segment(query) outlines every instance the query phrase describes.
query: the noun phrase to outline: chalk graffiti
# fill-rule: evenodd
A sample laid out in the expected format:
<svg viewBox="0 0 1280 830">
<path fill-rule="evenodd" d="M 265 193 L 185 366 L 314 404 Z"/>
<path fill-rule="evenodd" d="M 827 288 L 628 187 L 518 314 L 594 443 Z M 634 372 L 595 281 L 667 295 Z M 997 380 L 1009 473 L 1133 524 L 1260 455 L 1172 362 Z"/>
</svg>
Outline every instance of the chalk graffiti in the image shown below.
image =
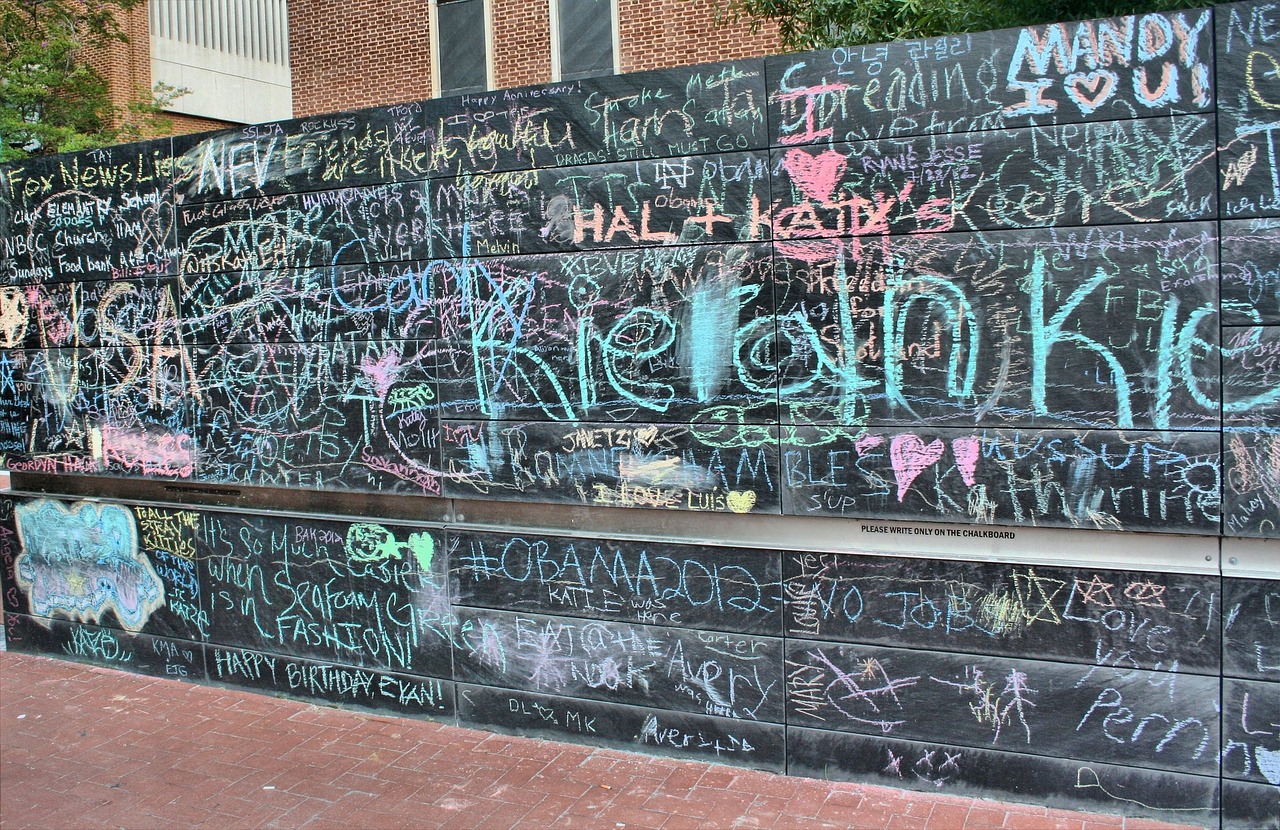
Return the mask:
<svg viewBox="0 0 1280 830">
<path fill-rule="evenodd" d="M 759 551 L 732 549 L 709 552 L 690 546 L 619 543 L 520 535 L 458 534 L 453 538 L 452 570 L 458 581 L 458 600 L 470 604 L 555 613 L 580 614 L 645 623 L 704 627 L 765 634 L 779 631 L 775 618 L 781 605 L 779 574 L 776 562 Z"/>
<path fill-rule="evenodd" d="M 1208 749 L 1218 741 L 1216 692 L 1217 677 L 998 658 L 981 658 L 958 653 L 917 651 L 907 648 L 791 641 L 786 651 L 789 724 L 919 741 L 945 730 L 951 744 L 1010 748 L 1048 746 L 1067 757 L 1093 757 L 1089 746 L 1104 739 L 1114 760 L 1127 758 L 1146 766 L 1172 770 L 1217 772 L 1216 754 Z"/>
<path fill-rule="evenodd" d="M 29 595 L 32 612 L 40 617 L 67 616 L 73 620 L 100 623 L 111 613 L 126 630 L 139 630 L 165 601 L 163 583 L 150 562 L 139 552 L 137 527 L 131 514 L 123 507 L 82 502 L 68 508 L 53 500 L 39 500 L 16 507 L 17 532 L 22 550 L 15 563 L 15 574 L 20 588 Z"/>
<path fill-rule="evenodd" d="M 0 168 L 0 450 L 14 472 L 177 479 L 196 484 L 858 520 L 861 533 L 889 533 L 895 519 L 1007 527 L 935 530 L 1016 550 L 1015 525 L 1275 538 L 1280 531 L 1280 282 L 1273 254 L 1280 239 L 1279 30 L 1268 2 L 864 46 L 472 94 L 32 160 Z M 1127 765 L 1158 771 L 1192 802 L 1219 771 L 1256 785 L 1276 783 L 1274 726 L 1260 712 L 1277 673 L 1272 590 L 1168 573 L 832 555 L 399 525 L 369 515 L 359 521 L 31 501 L 0 522 L 6 627 L 23 646 L 198 678 L 202 641 L 210 678 L 273 691 L 413 712 L 467 711 L 496 723 L 787 768 L 812 745 L 814 758 L 929 788 L 976 782 L 1006 754 L 1100 797 L 1164 803 L 1111 773 Z"/>
<path fill-rule="evenodd" d="M 1135 103 L 1148 109 L 1180 103 L 1185 95 L 1194 106 L 1203 107 L 1210 102 L 1208 54 L 1198 52 L 1205 31 L 1209 29 L 1212 14 L 1207 10 L 1189 14 L 1128 16 L 1111 21 L 1086 21 L 1075 24 L 1060 24 L 1024 29 L 1020 34 L 1007 72 L 1008 89 L 1026 97 L 1006 109 L 1010 115 L 1051 113 L 1067 101 L 1079 108 L 1082 115 L 1089 115 L 1107 103 L 1122 86 L 1131 86 Z"/>
</svg>

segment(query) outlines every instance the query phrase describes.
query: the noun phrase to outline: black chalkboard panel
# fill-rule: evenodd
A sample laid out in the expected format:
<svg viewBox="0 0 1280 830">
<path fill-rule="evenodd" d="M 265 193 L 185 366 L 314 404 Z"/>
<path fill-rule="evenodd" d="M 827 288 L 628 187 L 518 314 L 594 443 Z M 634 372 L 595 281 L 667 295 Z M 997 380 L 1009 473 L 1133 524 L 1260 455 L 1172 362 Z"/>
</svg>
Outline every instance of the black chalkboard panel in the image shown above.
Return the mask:
<svg viewBox="0 0 1280 830">
<path fill-rule="evenodd" d="M 1280 35 L 1273 22 L 1275 11 L 1272 3 L 1246 2 L 1217 6 L 1215 15 L 1217 104 L 1222 215 L 1227 218 L 1276 215 L 1280 210 L 1280 190 L 1273 135 L 1276 102 L 1280 101 L 1280 85 L 1276 71 L 1280 57 Z"/>
<path fill-rule="evenodd" d="M 1222 780 L 1222 827 L 1226 830 L 1277 830 L 1280 826 L 1280 789 L 1276 786 L 1253 784 L 1230 780 Z"/>
<path fill-rule="evenodd" d="M 1276 535 L 1276 529 L 1280 524 L 1280 472 L 1272 461 L 1280 450 L 1280 430 L 1257 427 L 1228 427 L 1224 439 L 1224 471 L 1227 477 L 1224 483 L 1223 528 L 1225 534 L 1233 536 L 1271 538 Z"/>
<path fill-rule="evenodd" d="M 204 602 L 210 613 L 210 641 L 295 656 L 324 658 L 359 666 L 365 656 L 362 621 L 354 610 L 358 600 L 350 588 L 344 548 L 345 528 L 331 523 L 309 522 L 325 531 L 300 540 L 294 540 L 294 523 L 284 518 L 203 512 L 197 539 L 203 570 L 201 576 L 206 594 Z"/>
<path fill-rule="evenodd" d="M 1213 387 L 1218 376 L 1217 326 L 1216 232 L 1210 223 L 919 235 L 881 239 L 810 239 L 801 248 L 778 241 L 777 292 L 780 397 L 795 422 L 832 422 L 850 425 L 944 423 L 1216 430 L 1220 416 Z"/>
<path fill-rule="evenodd" d="M 367 657 L 364 664 L 392 670 L 449 678 L 452 667 L 452 648 L 457 645 L 457 616 L 450 601 L 448 552 L 445 534 L 439 530 L 405 527 L 373 521 L 347 523 L 344 542 L 352 596 L 358 598 L 353 604 Z M 310 528 L 296 525 L 294 534 L 310 532 Z"/>
<path fill-rule="evenodd" d="M 284 194 L 180 207 L 177 211 L 180 241 L 183 247 L 180 266 L 183 274 L 244 270 L 253 270 L 421 259 L 435 255 L 434 245 L 450 238 L 444 227 L 434 221 L 426 182 L 398 184 L 386 184 L 298 194 Z"/>
<path fill-rule="evenodd" d="M 168 138 L 150 142 L 112 146 L 57 156 L 41 156 L 8 165 L 0 172 L 0 187 L 8 204 L 7 226 L 0 229 L 0 282 L 23 284 L 53 280 L 115 279 L 171 273 L 177 252 L 167 191 L 172 162 Z"/>
<path fill-rule="evenodd" d="M 459 648 L 455 650 L 455 678 L 461 681 L 570 698 L 582 698 L 725 717 L 737 720 L 783 722 L 782 643 L 779 639 L 602 621 L 460 609 Z"/>
<path fill-rule="evenodd" d="M 7 649 L 18 652 L 49 655 L 79 662 L 85 662 L 148 675 L 203 682 L 205 678 L 205 648 L 202 644 L 55 619 L 45 619 L 10 613 L 5 615 L 5 632 Z"/>
<path fill-rule="evenodd" d="M 21 550 L 16 527 L 15 509 L 16 503 L 13 498 L 0 498 L 0 613 L 30 614 L 30 609 L 27 594 L 19 588 L 16 577 L 16 559 Z"/>
<path fill-rule="evenodd" d="M 611 745 L 624 749 L 714 763 L 739 765 L 779 772 L 784 772 L 784 726 L 607 703 L 549 696 L 458 683 L 458 720 L 524 736 L 536 736 L 593 745 Z"/>
<path fill-rule="evenodd" d="M 787 644 L 787 723 L 915 740 L 937 740 L 961 746 L 998 748 L 1032 754 L 1216 775 L 1217 769 L 1219 679 L 1215 676 L 1179 675 L 1124 668 L 1117 669 L 916 650 L 789 640 Z"/>
<path fill-rule="evenodd" d="M 1214 121 L 1209 117 L 1194 115 L 1168 119 L 1124 121 L 870 141 L 773 150 L 773 235 L 781 250 L 803 246 L 816 236 L 871 236 L 885 234 L 1206 219 L 1217 214 Z"/>
<path fill-rule="evenodd" d="M 1147 817 L 1157 813 L 1165 820 L 1209 826 L 1216 825 L 1218 805 L 1218 779 L 1214 777 L 1046 757 L 994 750 L 958 747 L 936 742 L 926 743 L 788 726 L 788 773 L 832 780 L 849 780 L 894 787 L 988 798 L 992 791 L 1010 793 L 1046 806 L 1093 810 Z"/>
<path fill-rule="evenodd" d="M 1221 221 L 1221 266 L 1222 322 L 1227 325 L 1280 324 L 1280 255 L 1280 219 L 1273 218 Z"/>
<path fill-rule="evenodd" d="M 8 464 L 26 460 L 31 450 L 30 437 L 35 422 L 38 403 L 34 397 L 32 385 L 27 375 L 29 359 L 38 354 L 25 349 L 0 349 L 0 452 Z"/>
<path fill-rule="evenodd" d="M 112 474 L 166 478 L 187 478 L 195 469 L 191 431 L 192 411 L 197 404 L 195 369 L 186 352 L 163 346 L 152 347 L 133 341 L 131 345 L 109 348 L 63 348 L 4 352 L 0 359 L 1 405 L 8 416 L 3 432 L 15 457 L 9 461 L 10 470 L 43 473 L 97 473 L 108 469 Z"/>
<path fill-rule="evenodd" d="M 157 342 L 136 343 L 123 336 L 120 342 L 101 348 L 79 350 L 76 355 L 78 373 L 76 397 L 88 419 L 102 430 L 102 454 L 109 468 L 127 470 L 145 475 L 186 476 L 193 461 L 191 450 L 191 429 L 192 411 L 198 404 L 199 383 L 192 354 L 176 338 L 160 337 Z M 114 440 L 108 430 L 115 430 L 120 440 Z"/>
<path fill-rule="evenodd" d="M 106 472 L 111 475 L 145 478 L 190 478 L 195 472 L 196 452 L 192 423 L 199 401 L 197 373 L 191 355 L 182 348 L 129 342 L 109 348 L 45 350 L 30 353 L 26 373 L 32 384 L 33 422 L 28 442 L 38 471 L 45 469 L 41 462 L 52 459 L 56 473 Z"/>
<path fill-rule="evenodd" d="M 476 497 L 604 506 L 660 508 L 742 513 L 778 511 L 777 428 L 729 423 L 682 424 L 534 423 L 491 423 L 471 421 L 445 421 L 441 425 L 445 496 L 461 498 Z"/>
<path fill-rule="evenodd" d="M 712 242 L 721 243 L 767 239 L 769 231 L 769 159 L 762 153 L 729 153 L 495 174 L 479 174 L 432 182 L 433 218 L 444 224 L 447 233 L 456 233 L 457 205 L 465 208 L 466 235 L 460 241 L 461 257 Z"/>
<path fill-rule="evenodd" d="M 1028 523 L 1050 527 L 1104 527 L 1192 533 L 1217 533 L 1219 524 L 1221 465 L 1217 432 L 1172 432 L 960 429 L 922 428 L 910 431 L 807 426 L 788 431 L 782 455 L 784 514 L 995 523 Z"/>
<path fill-rule="evenodd" d="M 195 368 L 187 351 L 165 344 L 151 345 L 125 333 L 109 347 L 13 350 L 0 353 L 0 403 L 8 419 L 2 430 L 10 449 L 21 457 L 10 462 L 12 471 L 75 473 L 111 472 L 117 475 L 148 477 L 189 477 L 195 470 L 190 418 L 197 402 Z M 19 420 L 24 413 L 29 417 L 25 425 Z"/>
<path fill-rule="evenodd" d="M 439 495 L 438 431 L 434 419 L 436 393 L 429 372 L 434 362 L 433 347 L 417 341 L 362 341 L 312 344 L 239 344 L 198 348 L 197 355 L 203 400 L 195 430 L 201 447 L 199 479 L 211 482 L 259 484 Z"/>
<path fill-rule="evenodd" d="M 1223 730 L 1222 773 L 1224 777 L 1268 785 L 1280 792 L 1280 683 L 1225 678 L 1223 682 Z"/>
<path fill-rule="evenodd" d="M 1223 328 L 1222 361 L 1222 396 L 1224 427 L 1266 429 L 1274 427 L 1280 414 L 1280 326 L 1245 326 Z"/>
<path fill-rule="evenodd" d="M 164 597 L 163 606 L 150 615 L 143 632 L 202 642 L 208 636 L 209 616 L 203 606 L 195 539 L 200 514 L 191 510 L 137 504 L 129 509 L 136 524 L 138 549 L 147 559 L 163 585 Z"/>
<path fill-rule="evenodd" d="M 450 531 L 449 544 L 454 601 L 459 605 L 600 619 L 778 636 L 782 631 L 781 565 L 778 553 L 764 550 L 516 534 Z"/>
<path fill-rule="evenodd" d="M 1223 606 L 1224 623 L 1223 674 L 1227 676 L 1280 682 L 1280 581 L 1236 578 L 1228 578 L 1223 581 Z"/>
<path fill-rule="evenodd" d="M 197 641 L 207 633 L 207 616 L 201 606 L 193 536 L 196 514 L 190 511 L 80 501 L 68 503 L 46 498 L 13 500 L 13 537 L 9 542 L 13 597 L 11 608 L 38 617 L 67 619 L 103 627 Z"/>
<path fill-rule="evenodd" d="M 390 527 L 379 524 L 203 512 L 197 543 L 204 563 L 205 605 L 210 611 L 210 641 L 280 655 L 326 660 L 345 665 L 439 675 L 449 671 L 449 640 L 440 633 L 437 619 L 426 619 L 427 609 L 439 609 L 443 602 L 445 562 L 433 563 L 439 541 L 428 531 Z"/>
<path fill-rule="evenodd" d="M 493 420 L 682 421 L 709 419 L 754 422 L 777 420 L 771 248 L 764 244 L 663 246 L 645 249 L 490 258 L 439 264 L 433 274 L 441 335 L 449 341 L 441 350 L 441 396 L 444 417 L 486 417 Z"/>
<path fill-rule="evenodd" d="M 1056 24 L 771 57 L 765 63 L 770 84 L 769 115 L 776 143 L 783 145 L 994 129 L 1022 125 L 1119 119 L 1209 110 L 1213 105 L 1209 63 L 1213 59 L 1212 16 L 1209 9 Z"/>
<path fill-rule="evenodd" d="M 0 333 L 0 346 L 34 349 L 61 348 L 92 348 L 137 349 L 145 345 L 181 346 L 178 291 L 174 280 L 164 278 L 143 278 L 105 281 L 47 282 L 21 287 L 0 287 L 0 311 L 13 316 Z"/>
<path fill-rule="evenodd" d="M 423 262 L 399 262 L 338 265 L 320 268 L 232 272 L 188 275 L 181 300 L 184 343 L 190 344 L 265 343 L 336 343 L 367 340 L 435 339 L 438 327 L 432 296 L 431 269 Z"/>
<path fill-rule="evenodd" d="M 425 178 L 435 164 L 425 124 L 422 103 L 407 103 L 385 107 L 335 113 L 247 126 L 211 133 L 175 137 L 174 142 L 174 191 L 178 205 L 318 190 L 357 187 Z"/>
<path fill-rule="evenodd" d="M 1109 667 L 1217 674 L 1221 658 L 1219 581 L 1217 577 L 1093 569 L 1077 569 L 896 557 L 807 553 L 783 553 L 787 628 L 789 636 L 893 646 L 1096 664 Z"/>
<path fill-rule="evenodd" d="M 293 698 L 321 700 L 333 704 L 390 712 L 400 715 L 448 718 L 454 714 L 454 684 L 435 678 L 384 672 L 349 665 L 320 662 L 239 648 L 209 646 L 207 652 L 208 676 L 210 681 Z"/>
<path fill-rule="evenodd" d="M 198 402 L 196 371 L 190 353 L 167 342 L 147 343 L 126 332 L 118 332 L 112 343 L 97 348 L 28 350 L 24 375 L 30 384 L 33 421 L 28 439 L 32 454 L 64 459 L 57 472 L 93 472 L 105 470 L 113 474 L 141 477 L 186 478 L 194 473 L 195 450 L 191 432 L 192 412 Z"/>
<path fill-rule="evenodd" d="M 4 353 L 8 365 L 0 364 L 8 373 L 8 382 L 1 392 L 13 419 L 5 432 L 14 441 L 11 445 L 24 458 L 11 458 L 8 465 L 12 471 L 30 470 L 48 472 L 92 472 L 101 469 L 101 459 L 91 456 L 90 425 L 85 415 L 86 406 L 80 387 L 80 360 L 87 353 L 74 349 L 11 350 Z M 25 412 L 30 421 L 24 425 L 16 420 Z M 20 452 L 17 448 L 19 434 L 25 446 Z"/>
<path fill-rule="evenodd" d="M 1226 433 L 1224 466 L 1227 477 L 1224 488 L 1224 501 L 1223 530 L 1227 536 L 1274 538 L 1280 518 L 1280 498 L 1277 494 L 1280 479 L 1271 461 L 1280 450 L 1280 433 L 1274 430 L 1231 428 Z"/>
<path fill-rule="evenodd" d="M 1280 445 L 1280 430 L 1277 425 L 1280 414 L 1280 326 L 1224 327 L 1222 357 L 1222 399 L 1226 461 L 1224 523 L 1227 534 L 1243 536 L 1272 536 L 1280 519 L 1280 470 L 1273 460 Z"/>
</svg>

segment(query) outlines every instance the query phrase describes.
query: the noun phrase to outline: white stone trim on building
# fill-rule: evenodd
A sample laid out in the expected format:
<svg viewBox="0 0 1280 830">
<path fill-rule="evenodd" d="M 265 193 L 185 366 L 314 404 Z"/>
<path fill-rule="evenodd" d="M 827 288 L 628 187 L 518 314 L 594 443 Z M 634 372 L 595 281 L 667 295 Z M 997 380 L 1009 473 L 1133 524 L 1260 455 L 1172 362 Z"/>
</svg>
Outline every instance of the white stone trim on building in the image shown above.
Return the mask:
<svg viewBox="0 0 1280 830">
<path fill-rule="evenodd" d="M 188 93 L 176 99 L 167 109 L 176 113 L 247 124 L 292 118 L 292 94 L 289 61 L 287 0 L 149 0 L 152 81 L 187 89 Z"/>
</svg>

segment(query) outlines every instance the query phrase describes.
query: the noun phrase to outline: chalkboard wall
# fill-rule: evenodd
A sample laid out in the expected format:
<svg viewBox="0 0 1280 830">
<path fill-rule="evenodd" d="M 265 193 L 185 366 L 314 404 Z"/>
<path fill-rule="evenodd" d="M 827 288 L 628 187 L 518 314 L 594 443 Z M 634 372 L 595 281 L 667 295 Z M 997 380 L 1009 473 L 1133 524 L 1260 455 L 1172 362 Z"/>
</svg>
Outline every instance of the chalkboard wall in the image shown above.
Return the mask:
<svg viewBox="0 0 1280 830">
<path fill-rule="evenodd" d="M 461 524 L 429 524 L 14 495 L 0 501 L 0 576 L 8 648 L 273 694 L 784 772 L 999 796 L 1214 825 L 1252 827 L 1280 820 L 1277 760 L 1280 755 L 1280 581 L 1144 571 L 742 548 L 473 529 Z"/>
<path fill-rule="evenodd" d="M 1273 144 L 1280 97 L 1280 3 L 1251 3 L 772 57 L 459 96 L 34 159 L 0 167 L 0 452 L 24 494 L 4 502 L 1 575 L 9 647 L 338 703 L 814 775 L 1026 797 L 1241 827 L 1280 823 L 1280 687 L 1274 546 L 1250 579 L 1152 562 L 1078 566 L 961 561 L 934 546 L 907 556 L 805 550 L 806 528 L 841 519 L 1036 528 L 1183 534 L 1206 543 L 1280 539 L 1280 170 Z M 785 549 L 624 532 L 628 518 L 663 510 L 776 517 L 796 530 Z M 541 504 L 537 530 L 468 524 L 456 504 Z M 255 501 L 230 512 L 173 493 L 237 493 L 251 487 Z M 574 529 L 584 507 L 614 518 L 596 539 Z M 283 512 L 299 492 L 339 516 Z"/>
<path fill-rule="evenodd" d="M 588 506 L 1118 529 L 1275 538 L 1280 517 L 1275 417 L 1280 391 L 1275 359 L 1280 305 L 1273 253 L 1280 203 L 1271 133 L 1279 50 L 1272 3 L 1245 4 L 746 60 L 439 99 L 34 159 L 0 168 L 0 448 L 12 471 Z"/>
</svg>

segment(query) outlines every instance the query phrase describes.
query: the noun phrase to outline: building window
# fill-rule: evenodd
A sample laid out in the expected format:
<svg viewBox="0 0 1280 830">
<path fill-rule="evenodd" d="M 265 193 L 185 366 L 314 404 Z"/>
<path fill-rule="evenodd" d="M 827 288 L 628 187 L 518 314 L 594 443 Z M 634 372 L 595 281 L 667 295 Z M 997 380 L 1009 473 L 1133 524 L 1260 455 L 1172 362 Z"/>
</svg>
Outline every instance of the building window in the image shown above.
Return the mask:
<svg viewBox="0 0 1280 830">
<path fill-rule="evenodd" d="M 552 0 L 553 61 L 555 74 L 560 80 L 573 80 L 615 73 L 615 0 Z"/>
<path fill-rule="evenodd" d="M 437 0 L 435 25 L 440 97 L 486 91 L 489 87 L 485 0 Z"/>
</svg>

